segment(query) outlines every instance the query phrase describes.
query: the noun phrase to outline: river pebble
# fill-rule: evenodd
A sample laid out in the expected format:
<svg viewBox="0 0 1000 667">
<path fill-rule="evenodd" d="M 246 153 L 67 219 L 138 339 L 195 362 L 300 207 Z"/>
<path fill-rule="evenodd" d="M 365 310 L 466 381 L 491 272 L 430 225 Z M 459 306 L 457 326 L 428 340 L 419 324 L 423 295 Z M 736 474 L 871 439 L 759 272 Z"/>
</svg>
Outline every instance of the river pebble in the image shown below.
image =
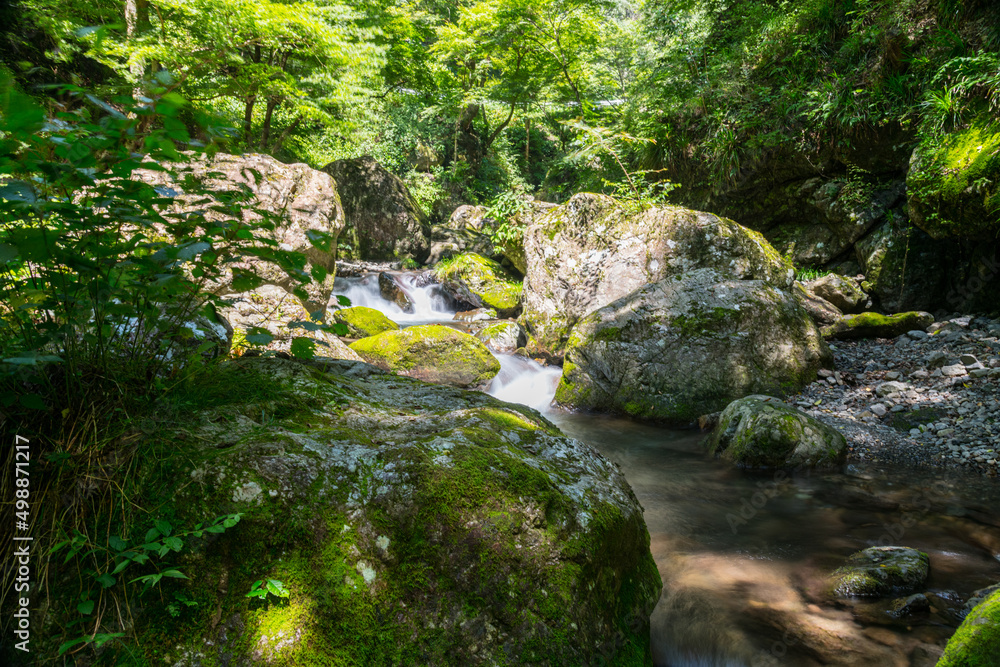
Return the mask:
<svg viewBox="0 0 1000 667">
<path fill-rule="evenodd" d="M 821 372 L 818 380 L 787 400 L 840 430 L 848 438 L 852 459 L 970 469 L 995 477 L 1000 471 L 1000 321 L 982 317 L 958 316 L 931 325 L 925 332 L 911 331 L 895 339 L 839 341 L 832 344 L 837 370 Z"/>
</svg>

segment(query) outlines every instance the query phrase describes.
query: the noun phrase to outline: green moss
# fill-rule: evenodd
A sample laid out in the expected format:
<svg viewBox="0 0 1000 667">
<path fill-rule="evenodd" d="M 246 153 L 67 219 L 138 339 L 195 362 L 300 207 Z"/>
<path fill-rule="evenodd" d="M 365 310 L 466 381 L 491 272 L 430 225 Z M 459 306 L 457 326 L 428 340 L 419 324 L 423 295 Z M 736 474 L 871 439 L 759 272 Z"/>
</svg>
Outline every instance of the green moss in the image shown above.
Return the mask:
<svg viewBox="0 0 1000 667">
<path fill-rule="evenodd" d="M 478 386 L 492 379 L 500 369 L 499 363 L 482 342 L 475 337 L 443 325 L 420 325 L 400 330 L 390 331 L 356 341 L 349 346 L 367 362 L 384 369 L 432 382 L 467 387 Z"/>
<path fill-rule="evenodd" d="M 363 338 L 376 335 L 386 331 L 397 330 L 401 327 L 377 310 L 361 306 L 337 310 L 333 314 L 334 321 L 347 325 L 350 337 Z"/>
<path fill-rule="evenodd" d="M 436 278 L 443 283 L 458 283 L 482 301 L 484 306 L 497 310 L 501 317 L 508 317 L 516 315 L 520 308 L 523 288 L 522 284 L 507 272 L 495 261 L 474 253 L 465 253 L 440 262 L 434 269 Z"/>
<path fill-rule="evenodd" d="M 938 667 L 1000 667 L 1000 591 L 996 591 L 984 600 L 971 611 L 949 641 L 942 657 L 938 663 Z"/>
<path fill-rule="evenodd" d="M 739 310 L 716 307 L 707 312 L 696 308 L 688 315 L 679 315 L 671 320 L 670 327 L 679 334 L 686 337 L 703 336 L 726 335 L 734 328 L 738 328 L 740 316 Z"/>
<path fill-rule="evenodd" d="M 992 118 L 973 122 L 969 127 L 926 140 L 919 150 L 921 159 L 908 178 L 908 187 L 911 192 L 910 202 L 918 225 L 935 238 L 954 236 L 993 238 L 1000 227 L 1000 127 Z"/>
<path fill-rule="evenodd" d="M 922 330 L 933 323 L 933 317 L 926 313 L 912 311 L 888 316 L 873 312 L 869 312 L 846 316 L 834 324 L 822 328 L 821 333 L 825 338 L 845 339 L 868 338 L 892 338 L 903 334 L 911 330 Z"/>
</svg>

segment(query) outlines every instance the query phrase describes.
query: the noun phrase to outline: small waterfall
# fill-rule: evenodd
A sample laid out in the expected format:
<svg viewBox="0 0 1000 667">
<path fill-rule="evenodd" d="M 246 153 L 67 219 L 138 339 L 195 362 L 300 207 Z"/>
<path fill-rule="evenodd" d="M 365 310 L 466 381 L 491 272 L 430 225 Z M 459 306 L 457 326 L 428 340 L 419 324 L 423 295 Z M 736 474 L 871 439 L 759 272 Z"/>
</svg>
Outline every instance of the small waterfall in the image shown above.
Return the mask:
<svg viewBox="0 0 1000 667">
<path fill-rule="evenodd" d="M 380 293 L 377 274 L 370 274 L 360 277 L 337 278 L 334 283 L 333 296 L 341 295 L 347 297 L 353 306 L 363 306 L 378 310 L 395 322 L 402 325 L 424 324 L 451 321 L 456 311 L 449 308 L 447 300 L 441 291 L 440 286 L 434 283 L 422 284 L 421 275 L 414 273 L 393 274 L 397 283 L 410 299 L 414 306 L 414 313 L 406 313 L 394 303 L 385 300 Z"/>
<path fill-rule="evenodd" d="M 542 411 L 547 410 L 552 402 L 561 373 L 561 369 L 553 366 L 543 366 L 534 360 L 512 355 L 493 354 L 501 363 L 501 369 L 493 381 L 487 393 L 501 400 L 524 405 Z"/>
</svg>

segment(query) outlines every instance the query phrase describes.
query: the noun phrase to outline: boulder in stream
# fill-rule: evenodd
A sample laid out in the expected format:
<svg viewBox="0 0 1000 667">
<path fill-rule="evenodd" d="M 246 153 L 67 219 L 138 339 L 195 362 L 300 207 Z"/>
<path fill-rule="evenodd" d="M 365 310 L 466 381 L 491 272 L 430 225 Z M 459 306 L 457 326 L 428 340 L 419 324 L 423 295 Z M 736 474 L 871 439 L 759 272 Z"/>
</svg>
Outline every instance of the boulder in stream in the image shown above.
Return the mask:
<svg viewBox="0 0 1000 667">
<path fill-rule="evenodd" d="M 569 340 L 572 328 L 584 317 L 653 283 L 703 268 L 714 269 L 722 280 L 757 280 L 782 290 L 791 286 L 795 274 L 792 268 L 761 235 L 731 221 L 711 214 L 678 207 L 650 208 L 637 214 L 605 195 L 582 193 L 573 196 L 567 203 L 548 211 L 524 232 L 526 263 L 522 323 L 531 338 L 529 350 L 534 354 L 561 358 Z"/>
<path fill-rule="evenodd" d="M 223 513 L 241 513 L 241 520 L 222 534 L 185 535 L 182 570 L 192 581 L 166 578 L 160 583 L 166 597 L 135 598 L 125 641 L 135 657 L 172 664 L 299 665 L 650 664 L 649 615 L 662 589 L 641 508 L 619 469 L 588 445 L 565 437 L 537 412 L 478 393 L 437 386 L 385 373 L 364 363 L 256 358 L 221 365 L 214 374 L 213 401 L 180 424 L 160 426 L 150 438 L 164 453 L 136 478 L 135 502 L 146 502 L 176 530 L 182 532 Z M 75 609 L 80 600 L 79 575 L 52 566 L 54 608 Z M 276 580 L 288 597 L 251 598 L 247 594 L 258 580 Z M 54 612 L 38 630 L 54 656 L 60 634 Z M 165 607 L 177 592 L 198 605 L 192 613 L 169 615 Z M 90 647 L 75 658 L 92 660 Z"/>
<path fill-rule="evenodd" d="M 526 337 L 524 331 L 516 322 L 510 321 L 490 322 L 485 326 L 475 331 L 474 335 L 496 353 L 511 354 L 526 344 Z"/>
<path fill-rule="evenodd" d="M 894 546 L 875 546 L 852 554 L 844 565 L 833 573 L 832 591 L 838 597 L 878 598 L 915 593 L 924 586 L 929 570 L 929 560 L 927 554 L 911 548 Z"/>
<path fill-rule="evenodd" d="M 520 313 L 521 307 L 522 284 L 508 273 L 495 261 L 474 253 L 465 253 L 440 263 L 435 269 L 435 275 L 440 282 L 443 290 L 453 301 L 462 304 L 467 304 L 475 308 L 487 308 L 494 309 L 500 318 L 515 317 Z"/>
<path fill-rule="evenodd" d="M 386 331 L 377 335 L 361 339 L 351 344 L 350 348 L 367 362 L 380 368 L 433 383 L 450 385 L 465 388 L 481 388 L 487 386 L 500 369 L 500 364 L 483 343 L 473 336 L 443 325 L 421 325 L 398 330 Z"/>
<path fill-rule="evenodd" d="M 379 292 L 383 299 L 393 303 L 405 313 L 412 314 L 415 308 L 412 300 L 405 290 L 398 282 L 392 274 L 385 272 L 378 273 L 378 282 Z"/>
<path fill-rule="evenodd" d="M 971 610 L 955 633 L 948 642 L 943 655 L 938 663 L 938 667 L 1000 667 L 1000 590 L 995 590 Z"/>
<path fill-rule="evenodd" d="M 847 445 L 845 437 L 835 429 L 797 409 L 769 396 L 753 395 L 734 401 L 722 412 L 717 425 L 707 441 L 711 453 L 744 468 L 798 468 L 829 467 L 839 465 L 846 459 Z"/>
<path fill-rule="evenodd" d="M 576 324 L 566 346 L 563 373 L 555 398 L 557 403 L 570 407 L 607 411 L 678 422 L 691 422 L 705 414 L 720 410 L 734 400 L 750 394 L 785 395 L 814 380 L 818 369 L 831 363 L 830 353 L 809 316 L 789 293 L 760 280 L 730 280 L 712 269 L 702 268 L 654 282 L 591 313 Z"/>
</svg>

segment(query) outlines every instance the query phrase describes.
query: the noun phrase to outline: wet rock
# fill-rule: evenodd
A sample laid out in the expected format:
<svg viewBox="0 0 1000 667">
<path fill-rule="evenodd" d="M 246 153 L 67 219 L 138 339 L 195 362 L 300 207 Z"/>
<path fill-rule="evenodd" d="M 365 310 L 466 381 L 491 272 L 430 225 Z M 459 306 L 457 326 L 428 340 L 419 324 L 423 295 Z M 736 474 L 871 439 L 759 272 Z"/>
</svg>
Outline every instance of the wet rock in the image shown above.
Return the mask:
<svg viewBox="0 0 1000 667">
<path fill-rule="evenodd" d="M 500 369 L 499 362 L 479 340 L 470 335 L 442 325 L 421 325 L 393 331 L 387 331 L 371 337 L 361 339 L 351 344 L 350 348 L 367 362 L 383 369 L 437 384 L 445 384 L 466 388 L 481 388 L 487 386 Z"/>
<path fill-rule="evenodd" d="M 497 318 L 497 312 L 492 309 L 480 308 L 472 310 L 457 312 L 453 318 L 454 321 L 463 322 L 476 322 L 488 320 L 492 320 Z"/>
<path fill-rule="evenodd" d="M 899 598 L 891 602 L 887 613 L 894 618 L 901 618 L 928 611 L 930 607 L 929 599 L 923 594 L 919 593 L 903 598 Z"/>
<path fill-rule="evenodd" d="M 405 313 L 414 313 L 415 307 L 412 300 L 405 290 L 392 275 L 386 272 L 381 272 L 378 276 L 378 281 L 379 291 L 382 298 L 395 304 Z"/>
<path fill-rule="evenodd" d="M 734 401 L 723 411 L 713 432 L 706 441 L 710 453 L 745 468 L 802 467 L 827 467 L 841 464 L 846 457 L 846 442 L 844 436 L 832 428 L 796 409 L 772 397 L 756 395 Z"/>
<path fill-rule="evenodd" d="M 526 336 L 522 328 L 515 322 L 493 322 L 473 334 L 492 350 L 498 353 L 511 354 L 526 344 Z"/>
<path fill-rule="evenodd" d="M 833 572 L 833 593 L 839 597 L 886 597 L 893 594 L 904 594 L 911 593 L 923 586 L 928 574 L 929 562 L 927 555 L 914 549 L 903 547 L 871 547 L 851 555 L 844 566 Z"/>
<path fill-rule="evenodd" d="M 441 284 L 442 290 L 454 301 L 460 304 L 467 304 L 475 308 L 487 308 L 494 309 L 500 317 L 516 317 L 521 311 L 522 284 L 508 273 L 497 263 L 485 257 L 472 253 L 466 253 L 439 264 L 435 269 L 436 278 Z"/>
</svg>

